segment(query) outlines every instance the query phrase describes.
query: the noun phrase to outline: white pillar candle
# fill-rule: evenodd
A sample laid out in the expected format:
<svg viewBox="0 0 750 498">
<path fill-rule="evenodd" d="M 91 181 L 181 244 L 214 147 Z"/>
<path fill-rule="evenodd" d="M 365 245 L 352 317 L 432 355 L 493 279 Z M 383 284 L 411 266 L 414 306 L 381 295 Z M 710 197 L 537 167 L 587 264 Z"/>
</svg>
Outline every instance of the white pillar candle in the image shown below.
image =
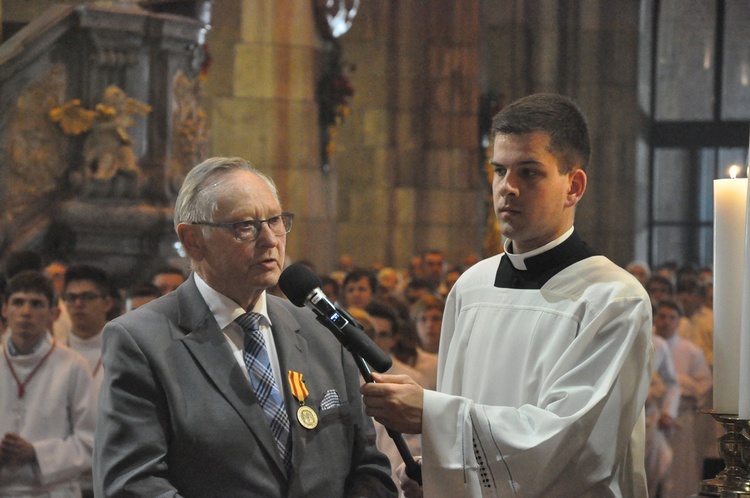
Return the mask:
<svg viewBox="0 0 750 498">
<path fill-rule="evenodd" d="M 750 220 L 750 203 L 749 201 L 746 210 L 745 248 L 743 274 L 744 276 L 740 345 L 740 366 L 739 397 L 738 401 L 739 407 L 738 413 L 740 418 L 746 420 L 750 419 L 750 228 L 747 224 Z M 750 168 L 750 146 L 748 152 L 748 168 Z M 746 197 L 750 200 L 750 191 Z M 748 189 L 750 189 L 750 182 L 748 182 Z"/>
<path fill-rule="evenodd" d="M 748 180 L 731 178 L 714 180 L 714 381 L 713 410 L 720 413 L 737 414 L 739 409 L 740 347 L 740 334 L 742 318 L 743 296 L 743 277 L 748 269 L 745 263 L 745 234 Z"/>
</svg>

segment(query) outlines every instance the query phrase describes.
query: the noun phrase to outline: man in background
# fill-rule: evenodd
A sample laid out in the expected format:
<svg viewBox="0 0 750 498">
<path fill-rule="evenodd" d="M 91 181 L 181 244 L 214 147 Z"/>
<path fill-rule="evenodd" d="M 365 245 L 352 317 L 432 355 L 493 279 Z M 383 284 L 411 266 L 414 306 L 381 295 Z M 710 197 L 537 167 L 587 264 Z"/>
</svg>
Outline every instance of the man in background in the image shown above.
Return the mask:
<svg viewBox="0 0 750 498">
<path fill-rule="evenodd" d="M 679 405 L 679 414 L 669 430 L 668 439 L 673 451 L 673 462 L 662 492 L 663 498 L 682 498 L 695 493 L 698 489 L 702 478 L 703 462 L 700 445 L 701 437 L 697 424 L 701 416 L 698 410 L 706 407 L 708 393 L 712 386 L 712 375 L 703 351 L 694 343 L 678 334 L 678 327 L 683 314 L 680 304 L 674 301 L 662 301 L 657 305 L 654 315 L 654 330 L 657 335 L 666 341 L 673 359 L 681 394 Z"/>
<path fill-rule="evenodd" d="M 71 331 L 66 344 L 86 359 L 94 381 L 94 392 L 98 393 L 103 377 L 101 354 L 102 344 L 102 332 L 107 321 L 107 315 L 112 305 L 112 300 L 109 294 L 111 286 L 107 274 L 100 268 L 88 265 L 76 265 L 68 268 L 65 274 L 63 300 L 68 308 L 72 324 Z"/>
<path fill-rule="evenodd" d="M 64 262 L 56 260 L 48 264 L 44 269 L 44 275 L 52 282 L 57 296 L 62 296 L 64 290 L 65 274 L 67 266 Z M 59 340 L 65 342 L 69 336 L 72 324 L 67 308 L 64 301 L 60 300 L 58 304 L 60 311 L 59 315 L 53 325 L 53 332 L 55 337 Z"/>
<path fill-rule="evenodd" d="M 112 287 L 106 272 L 98 267 L 87 265 L 74 265 L 66 270 L 64 279 L 63 300 L 69 312 L 71 320 L 71 330 L 64 343 L 71 349 L 82 356 L 87 362 L 92 378 L 92 394 L 96 404 L 103 379 L 102 356 L 102 332 L 108 320 L 108 315 L 113 305 L 111 294 Z M 93 497 L 93 481 L 91 468 L 81 476 L 81 486 L 84 497 Z"/>
<path fill-rule="evenodd" d="M 159 269 L 152 275 L 151 283 L 159 289 L 161 296 L 173 291 L 186 280 L 185 275 L 182 270 L 174 267 L 167 266 Z"/>
</svg>

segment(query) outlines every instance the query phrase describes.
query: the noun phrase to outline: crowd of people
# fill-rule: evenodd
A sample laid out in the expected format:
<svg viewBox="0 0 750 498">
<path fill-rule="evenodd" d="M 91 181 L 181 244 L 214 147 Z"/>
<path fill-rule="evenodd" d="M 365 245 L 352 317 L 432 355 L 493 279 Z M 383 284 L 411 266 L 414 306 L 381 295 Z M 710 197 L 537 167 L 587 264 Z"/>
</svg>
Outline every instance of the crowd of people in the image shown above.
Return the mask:
<svg viewBox="0 0 750 498">
<path fill-rule="evenodd" d="M 59 260 L 44 262 L 38 253 L 26 250 L 12 253 L 5 264 L 0 287 L 3 298 L 3 315 L 0 326 L 6 368 L 0 376 L 0 434 L 4 435 L 0 453 L 0 495 L 21 495 L 32 492 L 64 493 L 75 493 L 79 486 L 84 496 L 93 496 L 91 462 L 97 401 L 103 378 L 102 357 L 102 331 L 109 320 L 175 289 L 186 278 L 178 268 L 165 267 L 155 272 L 151 280 L 126 291 L 119 289 L 103 269 L 93 265 L 79 264 L 70 266 Z"/>
<path fill-rule="evenodd" d="M 44 490 L 80 488 L 84 496 L 93 496 L 91 465 L 96 407 L 103 379 L 102 356 L 102 333 L 107 322 L 150 301 L 174 291 L 188 278 L 184 271 L 175 267 L 161 267 L 147 280 L 125 289 L 117 285 L 101 267 L 83 264 L 69 265 L 59 260 L 45 262 L 37 252 L 24 250 L 11 254 L 4 266 L 2 292 L 6 310 L 2 319 L 2 342 L 6 351 L 13 351 L 16 343 L 11 336 L 25 339 L 33 355 L 17 362 L 14 354 L 6 354 L 7 365 L 12 365 L 17 376 L 0 376 L 3 390 L 0 418 L 0 430 L 5 437 L 0 455 L 0 480 L 0 494 L 22 490 L 36 482 Z M 412 258 L 409 269 L 354 267 L 348 255 L 342 255 L 336 271 L 320 275 L 329 298 L 352 314 L 378 346 L 392 358 L 393 366 L 389 373 L 409 374 L 427 389 L 436 389 L 437 352 L 446 297 L 457 277 L 477 259 L 471 254 L 455 265 L 449 265 L 442 251 L 431 250 Z M 382 425 L 376 423 L 377 445 L 390 459 L 394 478 L 402 457 Z M 422 454 L 419 435 L 405 435 L 413 455 Z M 19 384 L 27 383 L 27 390 L 14 407 L 11 399 Z M 43 360 L 46 365 L 37 382 L 32 384 L 33 371 Z M 28 464 L 32 455 L 39 470 L 30 473 Z M 316 265 L 309 261 L 299 261 L 318 273 Z M 59 391 L 57 396 L 48 396 L 52 385 Z M 14 453 L 14 447 L 27 448 L 23 454 Z M 23 418 L 10 415 L 23 410 Z M 27 304 L 29 299 L 36 299 L 36 306 Z M 39 360 L 49 353 L 51 359 Z"/>
<path fill-rule="evenodd" d="M 713 336 L 713 276 L 711 268 L 688 264 L 680 266 L 670 262 L 658 265 L 653 271 L 646 262 L 635 261 L 625 266 L 645 287 L 653 304 L 653 334 L 654 354 L 653 375 L 646 406 L 646 467 L 650 497 L 660 498 L 682 498 L 696 493 L 700 488 L 700 480 L 714 477 L 724 464 L 719 458 L 716 441 L 721 434 L 721 429 L 711 416 L 700 411 L 710 410 L 712 403 Z"/>
<path fill-rule="evenodd" d="M 43 418 L 30 418 L 23 431 L 28 440 L 19 435 L 18 408 L 3 404 L 5 447 L 27 447 L 43 436 L 49 443 L 35 448 L 42 478 L 48 474 L 52 484 L 78 479 L 84 494 L 92 495 L 91 458 L 95 406 L 103 376 L 101 360 L 101 334 L 108 320 L 175 290 L 188 276 L 177 267 L 161 267 L 146 281 L 126 289 L 119 288 L 102 269 L 91 265 L 72 265 L 56 260 L 43 264 L 41 256 L 30 251 L 20 251 L 10 256 L 4 270 L 3 345 L 13 329 L 24 334 L 24 327 L 14 326 L 25 303 L 18 295 L 44 295 L 36 338 L 37 358 L 49 352 L 52 338 L 65 347 L 53 356 L 44 372 L 45 386 L 58 386 L 65 395 L 56 407 L 48 389 L 30 394 L 22 409 L 26 418 L 35 411 L 35 404 L 41 403 L 54 409 Z M 646 465 L 650 497 L 657 498 L 685 497 L 699 489 L 699 481 L 710 474 L 717 462 L 715 421 L 698 411 L 710 408 L 712 380 L 712 269 L 668 263 L 651 270 L 645 262 L 633 262 L 625 268 L 642 282 L 653 303 L 654 372 L 646 406 Z M 413 257 L 408 268 L 376 267 L 355 267 L 350 256 L 342 255 L 337 270 L 320 275 L 327 297 L 351 313 L 377 345 L 392 357 L 393 366 L 389 373 L 409 375 L 426 389 L 436 389 L 437 356 L 446 296 L 460 274 L 477 260 L 472 254 L 451 265 L 441 250 L 431 250 Z M 402 458 L 382 424 L 376 424 L 378 448 L 390 458 L 394 479 Z M 419 435 L 404 435 L 414 456 L 422 453 Z M 22 365 L 16 366 L 20 381 L 28 380 L 29 369 Z M 317 265 L 307 259 L 298 261 L 317 273 Z M 75 399 L 80 411 L 68 411 L 69 399 Z M 15 480 L 0 466 L 3 483 Z M 64 424 L 73 432 L 57 427 L 68 416 L 77 417 Z M 12 449 L 2 453 L 9 462 L 14 459 Z M 58 419 L 46 432 L 50 414 Z M 66 347 L 81 356 L 60 353 Z M 19 380 L 5 378 L 4 383 L 11 386 Z M 90 392 L 90 401 L 83 402 L 84 392 Z M 15 476 L 30 484 L 30 476 Z M 52 335 L 41 334 L 49 325 Z M 85 361 L 87 376 L 80 373 Z M 7 361 L 15 366 L 12 354 Z"/>
<path fill-rule="evenodd" d="M 322 291 L 361 324 L 366 334 L 393 359 L 389 372 L 371 374 L 376 382 L 364 384 L 355 360 L 311 312 L 286 300 L 277 287 L 295 214 L 283 211 L 273 180 L 241 158 L 210 158 L 189 171 L 175 202 L 174 228 L 190 262 L 190 274 L 168 269 L 123 293 L 99 267 L 42 261 L 34 252 L 21 252 L 6 260 L 3 296 L 3 365 L 0 371 L 0 495 L 97 496 L 143 496 L 396 497 L 399 486 L 407 498 L 426 496 L 679 497 L 696 492 L 716 429 L 695 411 L 707 406 L 711 388 L 711 348 L 710 276 L 704 272 L 634 263 L 623 269 L 589 247 L 574 228 L 575 210 L 587 187 L 586 167 L 592 150 L 585 118 L 573 101 L 555 94 L 536 94 L 510 104 L 493 118 L 493 196 L 496 215 L 505 239 L 504 252 L 480 261 L 472 255 L 453 267 L 438 249 L 415 256 L 406 270 L 358 267 L 344 255 L 337 270 L 321 277 Z M 389 432 L 399 432 L 417 460 L 422 476 L 406 473 Z M 315 262 L 299 260 L 317 274 Z"/>
</svg>

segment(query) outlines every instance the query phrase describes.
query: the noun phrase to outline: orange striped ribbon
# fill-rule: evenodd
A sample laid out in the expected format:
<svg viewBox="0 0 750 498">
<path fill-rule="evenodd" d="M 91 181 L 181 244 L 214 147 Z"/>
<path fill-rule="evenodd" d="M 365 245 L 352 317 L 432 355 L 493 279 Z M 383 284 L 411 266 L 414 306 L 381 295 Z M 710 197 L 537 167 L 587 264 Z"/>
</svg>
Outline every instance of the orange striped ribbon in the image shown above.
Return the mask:
<svg viewBox="0 0 750 498">
<path fill-rule="evenodd" d="M 303 375 L 302 373 L 290 370 L 288 373 L 288 377 L 292 392 L 294 396 L 300 403 L 304 403 L 304 399 L 305 400 L 309 393 L 302 379 Z"/>
</svg>

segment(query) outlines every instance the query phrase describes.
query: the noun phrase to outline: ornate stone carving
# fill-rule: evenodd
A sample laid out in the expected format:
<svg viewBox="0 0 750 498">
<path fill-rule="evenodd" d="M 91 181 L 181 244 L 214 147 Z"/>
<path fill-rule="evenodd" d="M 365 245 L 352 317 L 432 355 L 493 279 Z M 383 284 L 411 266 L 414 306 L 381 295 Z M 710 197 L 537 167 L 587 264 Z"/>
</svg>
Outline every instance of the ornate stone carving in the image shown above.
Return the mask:
<svg viewBox="0 0 750 498">
<path fill-rule="evenodd" d="M 190 79 L 181 71 L 175 75 L 173 83 L 174 106 L 172 115 L 173 127 L 172 148 L 166 174 L 167 196 L 174 197 L 179 190 L 186 174 L 192 167 L 206 159 L 208 155 L 209 139 L 209 129 L 207 116 L 201 105 L 202 85 L 200 78 Z"/>
<path fill-rule="evenodd" d="M 47 111 L 61 103 L 65 93 L 65 67 L 58 63 L 36 80 L 28 84 L 18 98 L 8 121 L 8 142 L 6 155 L 4 162 L 7 167 L 7 204 L 4 210 L 5 222 L 12 222 L 19 218 L 25 218 L 40 211 L 51 193 L 57 188 L 67 169 L 65 156 L 66 144 L 65 139 L 47 118 Z"/>
<path fill-rule="evenodd" d="M 80 184 L 84 196 L 100 196 L 133 197 L 139 194 L 139 181 L 142 175 L 132 148 L 132 140 L 126 130 L 135 124 L 133 115 L 145 115 L 151 111 L 151 107 L 132 98 L 127 97 L 124 91 L 115 85 L 111 85 L 106 89 L 101 103 L 96 105 L 95 111 L 85 110 L 77 99 L 49 110 L 49 116 L 52 121 L 59 123 L 65 134 L 76 135 L 90 130 L 84 142 L 83 158 L 84 162 L 83 172 L 74 172 L 71 178 L 74 184 Z"/>
</svg>

